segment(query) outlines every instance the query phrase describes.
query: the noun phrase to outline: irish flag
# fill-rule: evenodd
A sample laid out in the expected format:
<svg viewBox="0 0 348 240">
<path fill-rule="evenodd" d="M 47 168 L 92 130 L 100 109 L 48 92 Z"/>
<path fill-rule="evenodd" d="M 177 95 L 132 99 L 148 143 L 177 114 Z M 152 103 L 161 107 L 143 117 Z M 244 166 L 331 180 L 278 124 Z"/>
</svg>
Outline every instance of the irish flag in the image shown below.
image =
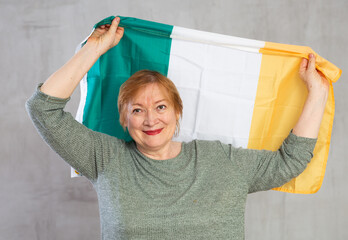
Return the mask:
<svg viewBox="0 0 348 240">
<path fill-rule="evenodd" d="M 281 44 L 248 39 L 195 30 L 127 17 L 121 17 L 120 26 L 125 28 L 124 36 L 118 45 L 100 57 L 81 82 L 81 98 L 76 119 L 91 129 L 130 141 L 130 137 L 120 126 L 117 105 L 118 90 L 121 84 L 137 71 L 143 69 L 157 70 L 175 83 L 181 95 L 184 107 L 180 133 L 176 140 L 181 141 L 189 141 L 193 139 L 218 140 L 239 147 L 258 149 L 277 150 L 297 121 L 305 101 L 307 93 L 306 87 L 298 75 L 298 70 L 301 59 L 311 53 L 315 53 L 317 60 L 317 68 L 329 79 L 330 84 L 340 78 L 341 70 L 317 54 L 309 47 Z M 276 190 L 294 193 L 314 193 L 320 188 L 324 175 L 329 150 L 331 133 L 334 115 L 334 99 L 332 84 L 313 158 L 305 171 L 299 176 Z M 95 25 L 94 28 L 111 22 L 114 17 L 108 17 Z M 72 170 L 73 176 L 77 173 Z"/>
</svg>

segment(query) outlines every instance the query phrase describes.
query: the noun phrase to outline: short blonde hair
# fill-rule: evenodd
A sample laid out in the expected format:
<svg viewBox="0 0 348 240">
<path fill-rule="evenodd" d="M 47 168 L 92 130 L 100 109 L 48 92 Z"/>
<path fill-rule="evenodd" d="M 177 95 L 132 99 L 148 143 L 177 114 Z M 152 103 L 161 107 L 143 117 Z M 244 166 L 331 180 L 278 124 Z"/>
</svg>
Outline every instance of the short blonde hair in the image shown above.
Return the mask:
<svg viewBox="0 0 348 240">
<path fill-rule="evenodd" d="M 175 135 L 178 135 L 180 128 L 179 120 L 182 116 L 183 106 L 181 98 L 177 89 L 173 82 L 168 78 L 160 73 L 156 71 L 146 70 L 140 70 L 132 75 L 129 79 L 122 84 L 119 90 L 118 103 L 118 109 L 120 117 L 119 121 L 121 125 L 126 130 L 125 126 L 127 115 L 127 105 L 131 102 L 138 92 L 138 91 L 144 87 L 148 84 L 156 83 L 163 90 L 165 95 L 167 95 L 169 102 L 173 105 L 176 115 L 179 115 L 179 117 L 176 121 L 176 128 Z"/>
</svg>

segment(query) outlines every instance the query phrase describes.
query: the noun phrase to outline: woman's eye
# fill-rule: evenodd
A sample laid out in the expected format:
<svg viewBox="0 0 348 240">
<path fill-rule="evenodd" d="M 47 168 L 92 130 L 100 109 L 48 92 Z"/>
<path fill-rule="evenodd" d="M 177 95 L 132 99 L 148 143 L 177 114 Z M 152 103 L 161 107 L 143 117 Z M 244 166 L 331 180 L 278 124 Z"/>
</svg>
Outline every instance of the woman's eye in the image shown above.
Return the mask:
<svg viewBox="0 0 348 240">
<path fill-rule="evenodd" d="M 164 105 L 159 105 L 157 108 L 157 109 L 162 110 L 166 109 L 166 106 Z"/>
<path fill-rule="evenodd" d="M 134 108 L 133 113 L 140 113 L 141 111 L 141 109 L 135 109 Z"/>
</svg>

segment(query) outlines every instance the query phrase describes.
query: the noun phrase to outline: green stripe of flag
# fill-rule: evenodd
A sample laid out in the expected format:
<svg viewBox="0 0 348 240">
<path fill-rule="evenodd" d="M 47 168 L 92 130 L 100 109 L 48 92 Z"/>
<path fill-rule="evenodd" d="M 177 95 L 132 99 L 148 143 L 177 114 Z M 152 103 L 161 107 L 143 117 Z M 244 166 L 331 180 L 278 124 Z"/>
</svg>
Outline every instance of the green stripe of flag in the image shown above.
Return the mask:
<svg viewBox="0 0 348 240">
<path fill-rule="evenodd" d="M 171 40 L 170 36 L 172 32 L 173 26 L 139 19 L 119 16 L 121 20 L 120 25 L 125 28 L 124 36 L 118 45 L 100 57 L 87 74 L 87 96 L 83 116 L 83 124 L 93 130 L 111 135 L 121 139 L 130 140 L 130 136 L 124 132 L 119 122 L 119 117 L 117 105 L 117 101 L 119 88 L 131 75 L 140 70 L 145 69 L 156 70 L 167 77 L 171 45 Z M 111 16 L 97 23 L 95 27 L 105 24 L 110 24 L 115 17 Z"/>
</svg>

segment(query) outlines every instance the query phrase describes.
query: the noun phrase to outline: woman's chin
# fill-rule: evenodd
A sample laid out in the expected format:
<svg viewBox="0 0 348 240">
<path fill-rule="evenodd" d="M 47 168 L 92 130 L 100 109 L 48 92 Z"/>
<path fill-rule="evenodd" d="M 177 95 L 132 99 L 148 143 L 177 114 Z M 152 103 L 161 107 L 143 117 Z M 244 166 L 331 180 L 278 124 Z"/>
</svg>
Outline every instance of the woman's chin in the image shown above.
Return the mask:
<svg viewBox="0 0 348 240">
<path fill-rule="evenodd" d="M 144 147 L 145 146 L 150 149 L 158 150 L 165 146 L 166 144 L 166 142 L 162 141 L 150 140 L 152 141 L 147 141 L 144 143 Z"/>
<path fill-rule="evenodd" d="M 166 145 L 170 143 L 171 142 L 160 138 L 152 137 L 151 138 L 143 139 L 144 140 L 137 143 L 138 147 L 140 145 L 141 148 L 148 151 L 156 151 L 160 150 L 166 146 Z"/>
</svg>

